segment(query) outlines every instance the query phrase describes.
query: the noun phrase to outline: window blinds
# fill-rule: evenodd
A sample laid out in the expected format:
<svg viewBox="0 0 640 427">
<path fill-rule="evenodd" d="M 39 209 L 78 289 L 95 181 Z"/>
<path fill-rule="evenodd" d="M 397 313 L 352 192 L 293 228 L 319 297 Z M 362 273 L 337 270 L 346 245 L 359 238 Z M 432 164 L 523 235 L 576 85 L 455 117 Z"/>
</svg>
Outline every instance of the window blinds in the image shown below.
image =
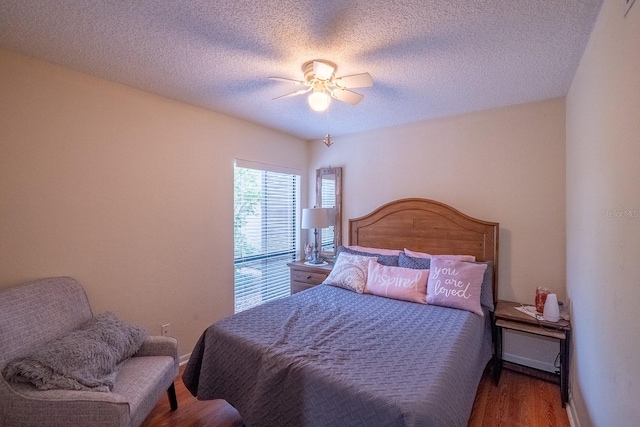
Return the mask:
<svg viewBox="0 0 640 427">
<path fill-rule="evenodd" d="M 297 221 L 299 185 L 299 175 L 290 173 L 239 166 L 237 162 L 234 175 L 234 278 L 235 312 L 239 312 L 268 301 L 290 295 L 290 273 L 287 263 L 296 259 L 297 252 L 297 231 L 299 227 Z"/>
</svg>

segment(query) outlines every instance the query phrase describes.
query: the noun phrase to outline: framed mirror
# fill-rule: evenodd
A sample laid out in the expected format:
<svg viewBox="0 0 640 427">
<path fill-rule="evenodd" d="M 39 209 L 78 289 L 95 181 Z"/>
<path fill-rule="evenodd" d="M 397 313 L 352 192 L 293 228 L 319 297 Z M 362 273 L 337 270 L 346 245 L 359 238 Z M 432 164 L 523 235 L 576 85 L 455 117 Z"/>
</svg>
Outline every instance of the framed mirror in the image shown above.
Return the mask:
<svg viewBox="0 0 640 427">
<path fill-rule="evenodd" d="M 334 225 L 329 228 L 319 230 L 320 251 L 322 257 L 331 258 L 335 257 L 337 249 L 342 244 L 342 218 L 341 213 L 342 199 L 341 195 L 342 191 L 342 167 L 329 167 L 316 170 L 316 206 L 324 208 L 334 208 Z"/>
</svg>

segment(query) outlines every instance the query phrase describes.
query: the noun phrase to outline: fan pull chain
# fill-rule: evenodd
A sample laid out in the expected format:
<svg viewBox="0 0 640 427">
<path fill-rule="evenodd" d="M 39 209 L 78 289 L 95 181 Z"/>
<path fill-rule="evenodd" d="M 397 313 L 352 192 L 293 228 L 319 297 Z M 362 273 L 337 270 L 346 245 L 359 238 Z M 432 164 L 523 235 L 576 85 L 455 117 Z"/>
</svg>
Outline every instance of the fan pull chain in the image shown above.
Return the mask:
<svg viewBox="0 0 640 427">
<path fill-rule="evenodd" d="M 323 138 L 323 143 L 328 147 L 330 147 L 333 143 L 332 138 L 329 132 L 329 112 L 330 108 L 327 108 L 326 119 L 327 117 L 327 133 L 324 139 Z"/>
</svg>

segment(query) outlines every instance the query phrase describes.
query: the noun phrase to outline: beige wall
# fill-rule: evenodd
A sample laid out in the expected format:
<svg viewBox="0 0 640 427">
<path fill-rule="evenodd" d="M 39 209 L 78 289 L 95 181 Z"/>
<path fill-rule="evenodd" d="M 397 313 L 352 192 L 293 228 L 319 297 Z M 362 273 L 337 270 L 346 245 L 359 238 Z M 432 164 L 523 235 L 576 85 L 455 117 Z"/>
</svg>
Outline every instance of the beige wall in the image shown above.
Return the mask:
<svg viewBox="0 0 640 427">
<path fill-rule="evenodd" d="M 581 426 L 637 426 L 640 419 L 638 400 L 640 393 L 640 335 L 638 326 L 640 293 L 640 165 L 640 4 L 636 3 L 625 19 L 623 15 L 624 1 L 605 0 L 567 98 L 567 285 L 573 313 L 574 341 L 572 391 L 572 404 Z"/>
<path fill-rule="evenodd" d="M 544 284 L 571 300 L 574 330 L 571 409 L 578 425 L 634 425 L 640 417 L 635 401 L 640 389 L 640 340 L 635 327 L 640 296 L 640 219 L 632 214 L 639 209 L 640 107 L 640 5 L 636 5 L 625 20 L 622 1 L 606 0 L 566 101 L 566 170 L 565 165 L 565 101 L 560 99 L 488 111 L 338 138 L 330 149 L 318 141 L 308 143 L 311 160 L 307 175 L 303 173 L 303 199 L 312 201 L 313 179 L 317 166 L 344 166 L 344 238 L 347 242 L 348 219 L 365 214 L 384 202 L 403 197 L 426 197 L 443 201 L 475 217 L 501 222 L 500 298 L 532 302 L 535 286 Z M 232 164 L 236 157 L 307 170 L 307 148 L 298 139 L 236 119 L 192 107 L 1 50 L 0 51 L 0 287 L 32 278 L 63 274 L 77 277 L 86 287 L 95 312 L 110 310 L 157 333 L 160 323 L 170 322 L 184 353 L 188 353 L 202 330 L 213 321 L 232 312 Z M 528 356 L 542 359 L 530 346 Z M 565 293 L 565 230 L 567 288 Z"/>
<path fill-rule="evenodd" d="M 500 267 L 499 298 L 509 300 L 533 303 L 536 286 L 544 285 L 556 292 L 561 300 L 565 300 L 565 99 L 554 100 L 485 111 L 349 136 L 336 137 L 334 145 L 328 148 L 319 141 L 310 142 L 311 153 L 310 172 L 319 167 L 343 166 L 343 242 L 348 243 L 348 219 L 365 215 L 380 205 L 399 198 L 422 197 L 442 201 L 474 217 L 500 223 Z M 504 344 L 505 359 L 552 372 L 559 345 L 557 341 L 516 333 L 506 333 Z"/>
<path fill-rule="evenodd" d="M 2 288 L 25 280 L 56 275 L 72 275 L 84 285 L 95 312 L 109 310 L 158 334 L 161 323 L 170 323 L 173 334 L 179 339 L 181 355 L 189 352 L 206 325 L 233 312 L 233 171 L 234 157 L 297 168 L 303 176 L 303 201 L 307 196 L 307 145 L 297 138 L 230 117 L 189 106 L 0 49 L 0 281 Z"/>
<path fill-rule="evenodd" d="M 311 151 L 310 172 L 319 167 L 343 166 L 343 241 L 348 243 L 348 220 L 368 213 L 383 203 L 406 197 L 424 197 L 444 202 L 474 217 L 500 223 L 500 298 L 533 302 L 536 286 L 544 285 L 556 291 L 563 300 L 565 295 L 564 155 L 565 122 L 563 98 L 548 101 L 480 112 L 366 133 L 335 138 L 335 144 L 328 148 L 319 141 L 310 142 Z"/>
</svg>

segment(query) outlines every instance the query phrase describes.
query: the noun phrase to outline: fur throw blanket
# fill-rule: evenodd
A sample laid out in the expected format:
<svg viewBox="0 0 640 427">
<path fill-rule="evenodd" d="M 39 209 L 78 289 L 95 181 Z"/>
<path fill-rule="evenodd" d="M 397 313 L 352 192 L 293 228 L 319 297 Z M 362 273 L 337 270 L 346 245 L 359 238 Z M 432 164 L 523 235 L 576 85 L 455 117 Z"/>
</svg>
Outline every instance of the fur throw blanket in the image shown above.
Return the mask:
<svg viewBox="0 0 640 427">
<path fill-rule="evenodd" d="M 65 336 L 53 340 L 37 348 L 26 356 L 9 362 L 5 367 L 3 374 L 7 381 L 30 382 L 40 390 L 57 389 L 84 390 L 107 392 L 112 390 L 119 365 L 126 359 L 136 353 L 147 335 L 145 330 L 122 321 L 112 313 L 106 312 L 89 320 L 78 329 Z"/>
</svg>

